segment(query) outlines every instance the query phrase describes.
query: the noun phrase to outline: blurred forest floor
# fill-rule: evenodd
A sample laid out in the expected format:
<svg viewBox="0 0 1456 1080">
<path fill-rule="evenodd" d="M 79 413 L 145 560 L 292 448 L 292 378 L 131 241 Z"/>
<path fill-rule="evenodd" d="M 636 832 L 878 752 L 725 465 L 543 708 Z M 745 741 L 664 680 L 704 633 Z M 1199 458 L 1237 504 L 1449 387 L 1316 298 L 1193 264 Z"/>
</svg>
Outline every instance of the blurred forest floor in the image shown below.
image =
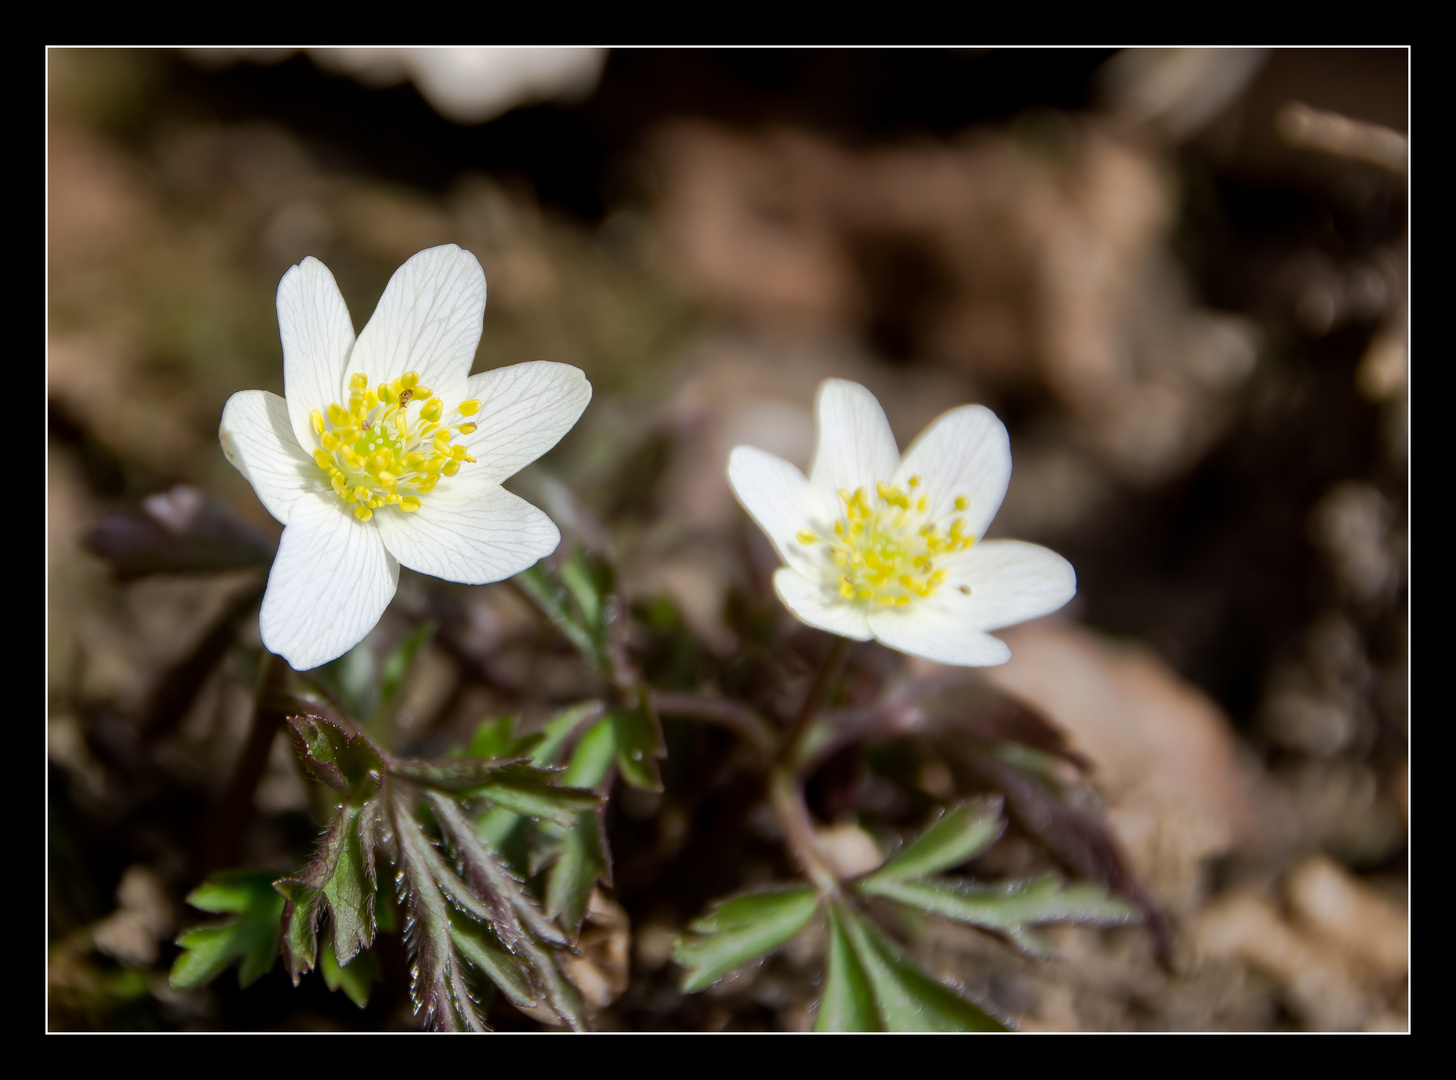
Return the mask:
<svg viewBox="0 0 1456 1080">
<path fill-rule="evenodd" d="M 1015 473 L 992 533 L 1048 544 L 1077 567 L 1080 594 L 1064 613 L 1005 632 L 1014 660 L 983 678 L 1045 714 L 1084 756 L 1114 832 L 1177 932 L 1174 971 L 1159 969 L 1141 929 L 1056 931 L 1061 961 L 1038 965 L 971 931 L 929 925 L 917 944 L 932 962 L 1032 1030 L 1407 1028 L 1406 177 L 1388 138 L 1406 129 L 1404 51 L 1279 51 L 1261 58 L 1234 96 L 1200 115 L 1195 93 L 1148 98 L 1153 60 L 1084 53 L 611 54 L 595 95 L 578 105 L 533 105 L 472 129 L 440 120 L 408 85 L 370 90 L 296 55 L 267 66 L 200 67 L 177 53 L 55 49 L 49 54 L 48 655 L 50 1022 L 51 1028 L 411 1028 L 407 998 L 380 992 L 363 1013 L 310 978 L 295 991 L 280 968 L 244 993 L 230 974 L 190 995 L 166 987 L 178 930 L 202 919 L 181 900 L 213 868 L 207 823 L 247 734 L 249 673 L 237 649 L 217 657 L 196 695 L 167 712 L 167 688 L 212 629 L 260 580 L 250 573 L 116 583 L 79 542 L 103 515 L 184 483 L 216 494 L 266 536 L 280 531 L 218 449 L 216 422 L 234 390 L 283 388 L 273 295 L 284 269 L 311 254 L 331 267 L 361 329 L 392 270 L 418 249 L 453 241 L 479 256 L 491 288 L 476 370 L 541 358 L 580 366 L 596 389 L 590 410 L 563 444 L 511 484 L 560 520 L 569 541 L 605 523 L 630 602 L 712 660 L 734 653 L 733 597 L 761 588 L 772 557 L 731 497 L 723 472 L 730 447 L 748 442 L 807 466 L 813 388 L 829 374 L 858 380 L 880 397 L 902 446 L 945 407 L 974 400 L 995 408 L 1011 432 Z M 711 895 L 783 872 L 750 841 L 701 864 L 723 794 L 698 791 L 688 736 L 669 723 L 665 794 L 618 791 L 608 821 L 618 880 L 589 940 L 602 976 L 598 1026 L 637 1029 L 805 1029 L 815 950 L 800 947 L 691 999 L 678 993 L 671 938 Z M 428 615 L 442 621 L 406 703 L 405 738 L 433 753 L 461 743 L 482 717 L 519 711 L 529 723 L 589 692 L 505 585 L 466 590 L 403 573 L 397 600 L 373 637 L 383 648 Z M 940 799 L 958 788 L 953 747 L 927 734 L 811 788 L 816 812 L 857 843 L 897 773 Z M 277 741 L 234 865 L 297 867 L 314 839 L 310 794 L 284 741 Z M 1048 856 L 1012 835 L 976 865 L 988 875 L 1022 873 Z M 974 91 L 995 82 L 1001 97 L 978 107 Z"/>
</svg>

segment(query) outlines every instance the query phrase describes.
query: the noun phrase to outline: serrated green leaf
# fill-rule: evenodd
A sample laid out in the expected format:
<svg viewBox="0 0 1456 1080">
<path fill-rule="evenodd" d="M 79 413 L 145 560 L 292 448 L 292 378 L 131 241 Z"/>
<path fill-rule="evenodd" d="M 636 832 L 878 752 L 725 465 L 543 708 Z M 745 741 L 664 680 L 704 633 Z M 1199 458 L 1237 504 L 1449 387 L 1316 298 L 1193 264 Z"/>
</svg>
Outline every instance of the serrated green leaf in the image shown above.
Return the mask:
<svg viewBox="0 0 1456 1080">
<path fill-rule="evenodd" d="M 613 711 L 609 716 L 613 726 L 617 765 L 624 781 L 637 788 L 653 792 L 663 791 L 657 760 L 667 754 L 659 721 L 651 709 L 645 694 L 639 694 L 637 703 L 630 708 Z"/>
<path fill-rule="evenodd" d="M 521 1008 L 532 1008 L 539 1004 L 539 999 L 526 973 L 512 954 L 505 949 L 488 929 L 463 916 L 451 915 L 451 938 L 458 952 L 502 991 L 513 1004 Z"/>
<path fill-rule="evenodd" d="M 336 957 L 332 941 L 326 941 L 321 951 L 319 969 L 329 989 L 334 992 L 341 989 L 361 1010 L 367 1005 L 373 984 L 382 981 L 382 974 L 377 957 L 372 951 L 359 952 L 349 963 L 341 967 Z"/>
<path fill-rule="evenodd" d="M 374 913 L 376 884 L 372 850 L 362 842 L 359 828 L 361 811 L 348 807 L 344 812 L 344 835 L 334 870 L 322 889 L 331 916 L 336 963 L 349 967 L 355 956 L 373 942 L 375 930 Z"/>
<path fill-rule="evenodd" d="M 288 717 L 288 729 L 303 762 L 312 774 L 340 793 L 349 796 L 356 805 L 361 805 L 377 791 L 383 775 L 384 768 L 381 758 L 366 736 L 361 733 L 348 732 L 329 719 L 317 716 L 297 715 Z"/>
<path fill-rule="evenodd" d="M 409 676 L 420 654 L 435 634 L 437 625 L 432 619 L 422 624 L 401 640 L 383 663 L 376 705 L 370 712 L 363 715 L 368 717 L 366 728 L 387 739 L 388 734 Z"/>
<path fill-rule="evenodd" d="M 376 883 L 373 859 L 375 820 L 382 810 L 373 799 L 360 808 L 345 802 L 338 810 L 307 868 L 298 876 L 277 881 L 274 886 L 285 899 L 283 939 L 284 949 L 295 982 L 314 966 L 318 950 L 317 924 L 324 907 L 328 907 L 340 960 L 347 965 L 359 950 L 373 944 Z"/>
<path fill-rule="evenodd" d="M 272 887 L 273 873 L 231 871 L 215 875 L 188 895 L 188 902 L 203 911 L 237 914 L 239 918 L 220 925 L 196 927 L 181 935 L 176 942 L 183 950 L 176 960 L 169 978 L 172 987 L 179 990 L 193 989 L 209 983 L 234 962 L 241 960 L 238 983 L 245 988 L 271 969 L 279 951 L 280 924 L 285 900 Z"/>
<path fill-rule="evenodd" d="M 1006 1025 L 969 1000 L 924 972 L 872 923 L 841 907 L 839 913 L 845 934 L 863 968 L 873 994 L 876 1011 L 885 1030 L 900 1032 L 933 1031 L 1006 1031 Z"/>
<path fill-rule="evenodd" d="M 924 880 L 876 879 L 860 883 L 859 890 L 867 894 L 881 896 L 916 910 L 1007 933 L 1015 939 L 1025 927 L 1044 923 L 1067 922 L 1112 926 L 1135 921 L 1142 917 L 1135 905 L 1109 894 L 1102 885 L 1083 883 L 1067 886 L 1054 874 L 1031 880 L 987 887 L 943 878 Z M 1039 952 L 1042 948 L 1033 936 L 1026 936 L 1030 951 Z"/>
<path fill-rule="evenodd" d="M 523 756 L 511 759 L 442 758 L 438 759 L 398 760 L 392 763 L 389 769 L 391 775 L 404 777 L 424 786 L 446 791 L 462 791 L 491 782 L 496 772 L 508 766 L 517 765 L 527 758 Z"/>
<path fill-rule="evenodd" d="M 552 821 L 564 827 L 572 825 L 577 814 L 597 808 L 602 801 L 595 792 L 576 788 L 554 786 L 547 779 L 556 775 L 522 764 L 513 764 L 495 770 L 487 782 L 459 791 L 462 798 L 483 798 L 527 817 Z"/>
<path fill-rule="evenodd" d="M 828 946 L 825 964 L 825 988 L 817 1011 L 815 1030 L 819 1032 L 870 1032 L 883 1030 L 867 974 L 844 929 L 838 905 L 829 905 L 827 909 L 828 931 Z"/>
<path fill-rule="evenodd" d="M 547 876 L 546 913 L 568 930 L 571 940 L 575 942 L 586 914 L 592 890 L 598 880 L 610 880 L 610 866 L 599 813 L 579 814 L 574 825 L 565 831 L 560 841 L 560 850 Z"/>
<path fill-rule="evenodd" d="M 793 886 L 740 896 L 720 903 L 688 927 L 697 937 L 679 941 L 674 955 L 677 962 L 689 970 L 682 985 L 685 993 L 697 992 L 716 982 L 732 971 L 776 949 L 804 928 L 812 918 L 819 904 L 819 894 L 811 886 Z"/>
<path fill-rule="evenodd" d="M 1004 832 L 1006 824 L 1002 815 L 1003 801 L 998 795 L 971 800 L 949 808 L 916 840 L 870 875 L 870 879 L 879 880 L 923 877 L 958 865 L 988 849 Z"/>
</svg>

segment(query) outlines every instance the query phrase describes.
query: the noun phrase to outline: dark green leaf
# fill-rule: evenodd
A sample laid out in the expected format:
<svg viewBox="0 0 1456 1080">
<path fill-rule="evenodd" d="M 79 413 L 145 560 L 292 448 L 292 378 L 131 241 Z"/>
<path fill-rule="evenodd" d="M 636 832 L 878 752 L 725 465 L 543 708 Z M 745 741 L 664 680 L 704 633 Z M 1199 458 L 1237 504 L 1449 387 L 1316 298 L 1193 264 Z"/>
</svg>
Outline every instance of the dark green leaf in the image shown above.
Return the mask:
<svg viewBox="0 0 1456 1080">
<path fill-rule="evenodd" d="M 818 1008 L 815 1030 L 821 1032 L 858 1032 L 883 1030 L 866 972 L 852 945 L 843 925 L 843 913 L 839 905 L 829 905 L 827 909 L 828 929 L 828 948 L 826 957 L 825 989 Z"/>
<path fill-rule="evenodd" d="M 1139 920 L 1141 913 L 1131 902 L 1111 895 L 1102 885 L 1086 883 L 1067 886 L 1054 874 L 1032 880 L 988 887 L 944 878 L 928 880 L 869 879 L 859 885 L 861 892 L 890 899 L 916 910 L 1003 932 L 1016 939 L 1024 927 L 1043 923 L 1068 922 L 1112 926 Z M 1041 950 L 1033 938 L 1027 938 L 1033 952 Z"/>
<path fill-rule="evenodd" d="M 712 985 L 730 972 L 778 948 L 806 926 L 819 905 L 819 894 L 811 886 L 794 886 L 740 896 L 720 903 L 689 926 L 696 938 L 679 941 L 675 953 L 676 962 L 689 970 L 683 984 L 684 992 L 693 993 Z"/>
<path fill-rule="evenodd" d="M 275 882 L 275 888 L 285 897 L 284 934 L 285 954 L 296 985 L 301 975 L 313 967 L 317 953 L 317 923 L 325 905 L 329 910 L 340 962 L 347 965 L 360 949 L 367 948 L 373 942 L 376 880 L 373 856 L 377 818 L 382 812 L 377 802 L 371 801 L 360 808 L 346 803 L 338 810 L 309 865 L 299 876 Z"/>
<path fill-rule="evenodd" d="M 509 759 L 448 758 L 394 761 L 388 769 L 392 775 L 405 777 L 427 787 L 448 791 L 462 791 L 488 783 L 495 779 L 493 774 L 507 766 L 515 765 L 527 759 L 522 756 Z"/>
<path fill-rule="evenodd" d="M 458 953 L 502 990 L 511 1002 L 521 1008 L 531 1008 L 539 1004 L 539 999 L 519 961 L 505 949 L 487 928 L 463 916 L 452 916 L 451 936 Z"/>
<path fill-rule="evenodd" d="M 354 957 L 373 942 L 375 931 L 374 915 L 376 883 L 373 848 L 361 840 L 360 818 L 362 814 L 374 814 L 376 805 L 372 801 L 363 811 L 347 808 L 343 811 L 345 832 L 334 871 L 322 888 L 333 926 L 333 943 L 339 964 L 350 966 Z"/>
<path fill-rule="evenodd" d="M 1003 803 L 999 795 L 972 800 L 949 808 L 919 838 L 873 873 L 870 878 L 874 880 L 913 878 L 927 876 L 960 864 L 988 849 L 1004 833 L 1005 821 L 1001 814 Z"/>
<path fill-rule="evenodd" d="M 484 798 L 515 812 L 533 818 L 551 820 L 566 828 L 574 822 L 576 814 L 597 808 L 602 800 L 595 792 L 578 788 L 558 787 L 548 781 L 553 774 L 525 764 L 510 764 L 495 770 L 486 782 L 461 790 L 460 795 L 465 798 Z"/>
<path fill-rule="evenodd" d="M 373 983 L 382 981 L 382 974 L 377 957 L 371 950 L 359 953 L 346 965 L 341 967 L 335 955 L 332 942 L 326 941 L 321 951 L 319 969 L 330 991 L 342 990 L 361 1009 L 367 1005 Z"/>
<path fill-rule="evenodd" d="M 451 930 L 451 915 L 441 883 L 462 894 L 469 893 L 443 863 L 430 840 L 422 832 L 410 808 L 401 797 L 390 802 L 391 819 L 399 853 L 409 917 L 405 939 L 413 961 L 411 993 L 417 1012 L 423 1012 L 426 1025 L 439 1030 L 484 1030 L 484 1024 L 475 1007 L 454 948 Z"/>
<path fill-rule="evenodd" d="M 1006 1025 L 955 991 L 926 974 L 874 925 L 842 907 L 839 912 L 845 934 L 868 979 L 882 1025 L 886 1030 L 903 1032 L 922 1031 L 1005 1031 Z"/>
<path fill-rule="evenodd" d="M 358 805 L 362 805 L 378 788 L 384 772 L 381 758 L 367 738 L 361 733 L 347 731 L 340 723 L 324 717 L 300 715 L 288 717 L 288 727 L 297 749 L 306 766 L 313 775 L 340 793 L 349 796 Z"/>
<path fill-rule="evenodd" d="M 213 876 L 187 896 L 188 903 L 204 911 L 240 915 L 237 919 L 219 925 L 197 927 L 181 935 L 176 941 L 183 949 L 170 974 L 170 984 L 177 990 L 192 989 L 209 983 L 234 962 L 242 960 L 238 982 L 245 988 L 271 969 L 279 950 L 280 922 L 285 901 L 273 888 L 274 873 L 230 870 Z"/>
<path fill-rule="evenodd" d="M 662 786 L 657 760 L 666 754 L 660 723 L 651 708 L 645 693 L 640 693 L 634 707 L 614 711 L 610 715 L 613 727 L 618 767 L 624 780 L 635 788 L 660 793 Z"/>
<path fill-rule="evenodd" d="M 592 890 L 598 880 L 610 881 L 610 863 L 606 853 L 606 840 L 599 812 L 579 814 L 575 824 L 564 832 L 560 842 L 560 850 L 547 876 L 546 913 L 568 931 L 571 941 L 575 941 L 585 918 Z"/>
</svg>

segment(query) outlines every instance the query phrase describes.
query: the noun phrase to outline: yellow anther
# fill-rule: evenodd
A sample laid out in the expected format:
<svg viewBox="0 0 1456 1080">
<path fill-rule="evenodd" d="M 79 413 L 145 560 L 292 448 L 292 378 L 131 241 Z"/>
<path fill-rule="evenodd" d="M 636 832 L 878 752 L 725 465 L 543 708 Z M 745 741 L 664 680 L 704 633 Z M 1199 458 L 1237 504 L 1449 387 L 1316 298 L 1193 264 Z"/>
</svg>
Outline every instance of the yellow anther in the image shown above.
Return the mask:
<svg viewBox="0 0 1456 1080">
<path fill-rule="evenodd" d="M 797 538 L 799 542 L 807 545 L 817 542 L 818 538 L 817 534 L 810 530 L 804 529 L 797 532 Z"/>
<path fill-rule="evenodd" d="M 956 511 L 965 511 L 968 506 L 968 499 L 963 495 L 955 497 L 954 505 Z"/>
<path fill-rule="evenodd" d="M 439 425 L 446 407 L 430 388 L 419 385 L 418 373 L 409 372 L 371 389 L 367 372 L 349 376 L 347 409 L 336 402 L 309 415 L 319 445 L 310 455 L 336 495 L 353 510 L 359 521 L 369 521 L 374 511 L 392 506 L 411 513 L 420 510 L 423 498 L 439 483 L 442 476 L 454 476 L 462 466 L 476 462 L 464 445 L 450 445 L 454 432 Z M 462 403 L 461 412 L 474 413 L 480 409 L 478 400 Z M 426 403 L 411 417 L 407 406 L 415 399 Z M 471 434 L 477 429 L 474 423 L 458 425 L 459 434 Z"/>
<path fill-rule="evenodd" d="M 917 502 L 916 507 L 917 511 L 922 514 L 927 512 L 929 504 L 928 496 L 922 495 Z"/>
<path fill-rule="evenodd" d="M 921 478 L 918 474 L 911 476 L 908 482 L 909 487 L 914 488 L 918 487 L 921 482 Z"/>
<path fill-rule="evenodd" d="M 469 399 L 460 403 L 458 410 L 459 414 L 465 416 L 469 416 L 473 415 L 479 411 L 481 403 L 475 399 Z"/>
</svg>

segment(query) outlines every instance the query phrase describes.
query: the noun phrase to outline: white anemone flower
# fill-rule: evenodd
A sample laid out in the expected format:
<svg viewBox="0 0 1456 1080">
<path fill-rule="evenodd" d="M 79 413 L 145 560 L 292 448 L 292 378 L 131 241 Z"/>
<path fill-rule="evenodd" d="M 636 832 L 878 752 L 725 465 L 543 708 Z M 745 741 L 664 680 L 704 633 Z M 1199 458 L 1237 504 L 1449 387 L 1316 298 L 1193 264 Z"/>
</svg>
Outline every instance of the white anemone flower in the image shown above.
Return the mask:
<svg viewBox="0 0 1456 1080">
<path fill-rule="evenodd" d="M 248 479 L 266 510 L 285 526 L 260 609 L 263 644 L 300 671 L 331 661 L 357 644 L 377 623 L 395 593 L 400 564 L 425 574 L 470 585 L 500 581 L 527 568 L 559 546 L 560 531 L 542 511 L 500 487 L 502 482 L 554 446 L 575 423 L 592 397 L 583 372 L 568 365 L 535 361 L 469 376 L 482 328 L 487 283 L 477 258 L 452 244 L 419 252 L 396 271 L 358 339 L 331 271 L 311 256 L 289 270 L 279 284 L 277 307 L 284 358 L 285 398 L 257 390 L 234 393 L 224 409 L 219 435 L 228 460 Z"/>
<path fill-rule="evenodd" d="M 803 623 L 856 641 L 874 639 L 895 650 L 949 665 L 990 666 L 1007 662 L 1011 650 L 989 632 L 1054 611 L 1070 601 L 1076 590 L 1075 571 L 1064 558 L 1041 546 L 1017 541 L 981 539 L 1005 496 L 1012 468 L 1007 430 L 989 409 L 971 404 L 952 409 L 933 421 L 901 457 L 882 408 L 868 389 L 846 380 L 828 379 L 816 395 L 816 446 L 809 478 L 787 461 L 754 447 L 738 446 L 730 455 L 727 475 L 737 499 L 773 544 L 784 565 L 772 577 L 777 596 Z"/>
</svg>

